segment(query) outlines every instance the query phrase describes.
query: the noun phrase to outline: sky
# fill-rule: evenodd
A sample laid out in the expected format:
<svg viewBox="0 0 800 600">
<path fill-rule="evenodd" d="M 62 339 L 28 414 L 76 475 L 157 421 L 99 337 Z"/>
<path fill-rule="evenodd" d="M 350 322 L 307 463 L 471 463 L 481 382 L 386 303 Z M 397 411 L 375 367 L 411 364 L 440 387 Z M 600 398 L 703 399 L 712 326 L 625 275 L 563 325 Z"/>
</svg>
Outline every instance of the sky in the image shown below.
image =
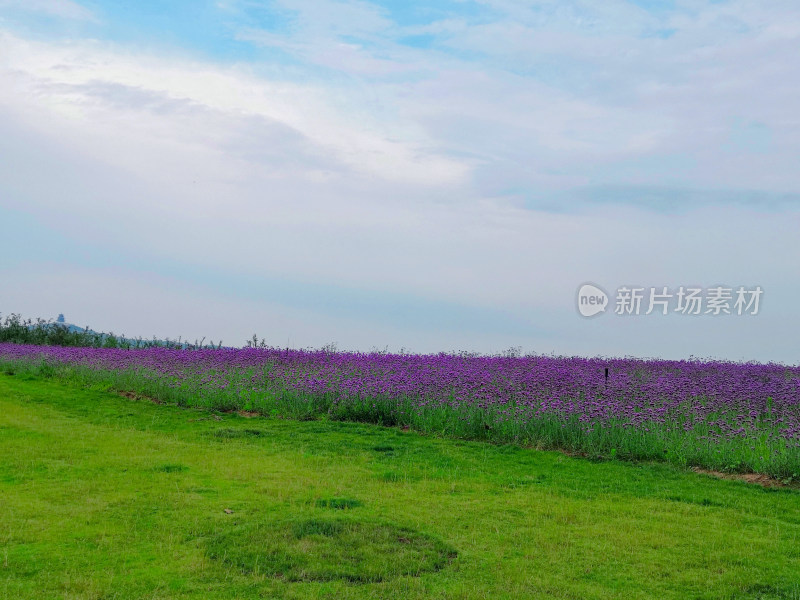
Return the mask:
<svg viewBox="0 0 800 600">
<path fill-rule="evenodd" d="M 0 315 L 52 318 L 63 312 L 68 322 L 132 336 L 208 339 L 239 347 L 255 333 L 272 346 L 303 348 L 335 343 L 340 349 L 426 352 L 453 351 L 686 358 L 800 362 L 800 60 L 800 5 L 794 0 L 604 0 L 389 0 L 375 3 L 364 0 L 0 0 Z M 582 317 L 577 290 L 588 282 L 608 294 L 605 311 Z M 677 305 L 680 288 L 702 290 L 701 314 L 687 314 Z M 731 289 L 730 314 L 715 314 L 709 299 L 714 288 Z M 758 306 L 737 314 L 735 300 L 738 289 L 761 290 Z M 651 293 L 671 294 L 666 316 L 659 307 L 646 315 Z M 624 289 L 643 289 L 641 311 L 624 302 Z"/>
</svg>

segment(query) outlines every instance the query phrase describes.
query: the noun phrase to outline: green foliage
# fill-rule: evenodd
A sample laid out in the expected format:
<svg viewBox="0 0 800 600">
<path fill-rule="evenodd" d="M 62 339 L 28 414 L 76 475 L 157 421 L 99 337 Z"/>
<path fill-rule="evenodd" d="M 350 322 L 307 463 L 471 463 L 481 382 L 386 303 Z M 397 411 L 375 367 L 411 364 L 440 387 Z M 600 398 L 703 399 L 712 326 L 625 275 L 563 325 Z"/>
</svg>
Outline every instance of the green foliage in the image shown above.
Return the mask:
<svg viewBox="0 0 800 600">
<path fill-rule="evenodd" d="M 284 517 L 280 519 L 257 519 L 232 527 L 225 527 L 222 533 L 211 536 L 208 542 L 208 555 L 251 575 L 268 575 L 288 582 L 333 581 L 338 580 L 353 583 L 377 583 L 404 576 L 418 576 L 443 569 L 456 557 L 457 552 L 439 540 L 408 528 L 378 522 L 337 519 Z"/>
<path fill-rule="evenodd" d="M 270 384 L 268 367 L 263 371 L 244 369 L 228 376 L 245 380 L 258 376 L 263 385 L 244 396 L 238 391 L 242 386 L 208 386 L 201 377 L 187 377 L 178 381 L 140 370 L 99 370 L 85 366 L 38 362 L 12 362 L 0 360 L 0 371 L 28 377 L 53 377 L 100 389 L 121 391 L 165 403 L 230 412 L 244 410 L 265 416 L 288 418 L 304 421 L 330 420 L 369 423 L 385 426 L 398 426 L 443 437 L 561 450 L 595 460 L 662 461 L 681 467 L 695 467 L 732 473 L 761 473 L 788 483 L 800 481 L 800 454 L 792 447 L 768 446 L 759 440 L 749 444 L 736 439 L 708 442 L 708 429 L 701 425 L 689 431 L 653 423 L 636 431 L 611 422 L 588 432 L 577 416 L 570 421 L 543 414 L 534 419 L 522 420 L 510 418 L 503 410 L 482 409 L 472 405 L 422 407 L 405 397 L 365 397 L 341 402 L 329 395 L 306 393 L 281 387 L 280 383 Z M 262 432 L 254 430 L 249 432 L 219 432 L 220 437 L 260 436 Z"/>
<path fill-rule="evenodd" d="M 363 503 L 359 500 L 347 498 L 323 498 L 317 500 L 315 504 L 317 507 L 328 508 L 335 510 L 347 510 L 363 506 Z"/>
<path fill-rule="evenodd" d="M 119 336 L 113 333 L 98 333 L 87 327 L 80 329 L 68 325 L 61 319 L 54 322 L 39 318 L 35 320 L 23 319 L 21 315 L 12 313 L 0 321 L 0 342 L 23 344 L 74 347 L 117 348 L 127 349 L 159 347 L 177 349 L 222 348 L 222 342 L 205 344 L 205 339 L 189 343 L 181 340 L 159 339 L 146 340 L 142 338 L 127 338 L 124 334 Z"/>
<path fill-rule="evenodd" d="M 737 481 L 719 480 L 662 463 L 592 462 L 558 453 L 455 440 L 356 423 L 249 418 L 150 402 L 88 387 L 86 381 L 45 380 L 28 371 L 0 378 L 0 598 L 138 599 L 311 598 L 375 599 L 482 598 L 718 600 L 799 599 L 800 492 L 789 489 L 767 489 Z"/>
</svg>

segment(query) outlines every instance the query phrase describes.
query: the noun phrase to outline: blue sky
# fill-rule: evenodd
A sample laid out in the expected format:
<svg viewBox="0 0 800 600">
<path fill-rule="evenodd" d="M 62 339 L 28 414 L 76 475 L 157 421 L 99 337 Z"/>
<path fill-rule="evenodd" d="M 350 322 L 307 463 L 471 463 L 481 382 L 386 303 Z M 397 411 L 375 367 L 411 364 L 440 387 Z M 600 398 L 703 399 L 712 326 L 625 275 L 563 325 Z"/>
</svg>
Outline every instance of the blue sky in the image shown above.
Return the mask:
<svg viewBox="0 0 800 600">
<path fill-rule="evenodd" d="M 239 345 L 255 331 L 275 344 L 302 347 L 337 342 L 340 347 L 497 352 L 514 345 L 526 352 L 684 357 L 688 355 L 798 362 L 796 343 L 787 333 L 798 327 L 800 196 L 800 123 L 796 114 L 800 69 L 794 57 L 800 38 L 800 8 L 792 1 L 515 1 L 375 2 L 344 0 L 239 0 L 152 2 L 49 0 L 0 0 L 0 272 L 0 314 L 52 317 L 63 311 L 71 321 L 134 335 L 208 337 Z M 613 291 L 619 286 L 762 285 L 763 309 L 757 317 L 579 317 L 575 304 L 576 288 L 587 280 Z"/>
</svg>

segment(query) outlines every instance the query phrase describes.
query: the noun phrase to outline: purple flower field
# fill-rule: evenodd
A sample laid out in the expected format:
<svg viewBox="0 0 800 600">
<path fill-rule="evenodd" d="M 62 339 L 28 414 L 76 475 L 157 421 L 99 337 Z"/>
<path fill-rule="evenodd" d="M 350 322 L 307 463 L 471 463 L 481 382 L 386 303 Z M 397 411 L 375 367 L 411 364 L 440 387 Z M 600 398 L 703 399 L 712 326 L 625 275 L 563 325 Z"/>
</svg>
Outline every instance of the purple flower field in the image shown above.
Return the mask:
<svg viewBox="0 0 800 600">
<path fill-rule="evenodd" d="M 594 457 L 658 460 L 730 471 L 755 471 L 786 479 L 800 479 L 800 367 L 771 364 L 748 364 L 723 362 L 533 357 L 514 358 L 447 355 L 407 355 L 266 349 L 175 350 L 156 348 L 138 350 L 52 347 L 0 344 L 0 365 L 7 371 L 26 369 L 119 390 L 125 390 L 179 404 L 225 410 L 246 410 L 274 416 L 352 420 L 408 426 L 420 431 L 456 437 L 561 449 Z"/>
</svg>

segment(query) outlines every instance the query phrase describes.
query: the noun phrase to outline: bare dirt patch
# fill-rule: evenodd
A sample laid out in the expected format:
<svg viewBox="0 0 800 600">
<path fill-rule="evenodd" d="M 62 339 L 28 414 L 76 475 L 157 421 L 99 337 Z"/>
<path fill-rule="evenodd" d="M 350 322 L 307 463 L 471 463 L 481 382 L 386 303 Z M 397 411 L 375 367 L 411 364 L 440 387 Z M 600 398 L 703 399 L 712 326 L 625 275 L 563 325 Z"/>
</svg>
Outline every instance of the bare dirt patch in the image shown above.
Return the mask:
<svg viewBox="0 0 800 600">
<path fill-rule="evenodd" d="M 236 411 L 236 414 L 242 417 L 249 418 L 255 418 L 263 416 L 259 413 L 254 411 L 238 410 L 240 411 Z"/>
<path fill-rule="evenodd" d="M 134 392 L 126 391 L 119 391 L 118 394 L 129 399 L 140 401 L 142 400 L 151 402 L 158 405 L 163 405 L 164 403 L 158 399 L 141 395 Z"/>
<path fill-rule="evenodd" d="M 746 481 L 745 482 L 772 488 L 789 488 L 798 489 L 798 485 L 794 484 L 787 484 L 775 478 L 763 474 L 753 473 L 728 473 L 696 467 L 692 467 L 692 471 L 702 474 L 721 479 Z"/>
</svg>

